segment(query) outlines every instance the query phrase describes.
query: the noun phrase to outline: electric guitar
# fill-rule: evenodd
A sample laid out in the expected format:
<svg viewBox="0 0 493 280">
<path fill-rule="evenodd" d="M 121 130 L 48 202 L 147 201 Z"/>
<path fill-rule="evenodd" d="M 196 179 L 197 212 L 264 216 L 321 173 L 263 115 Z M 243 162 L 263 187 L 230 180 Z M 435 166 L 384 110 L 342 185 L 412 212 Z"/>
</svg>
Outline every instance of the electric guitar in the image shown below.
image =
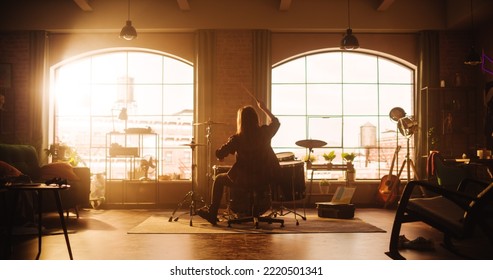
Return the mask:
<svg viewBox="0 0 493 280">
<path fill-rule="evenodd" d="M 395 193 L 397 189 L 398 193 L 398 187 L 400 184 L 400 180 L 398 176 L 392 174 L 397 155 L 400 150 L 401 146 L 397 146 L 394 153 L 390 167 L 389 174 L 382 177 L 379 187 L 378 192 L 378 198 L 381 202 L 385 203 L 385 207 L 390 203 L 392 203 L 396 196 Z"/>
</svg>

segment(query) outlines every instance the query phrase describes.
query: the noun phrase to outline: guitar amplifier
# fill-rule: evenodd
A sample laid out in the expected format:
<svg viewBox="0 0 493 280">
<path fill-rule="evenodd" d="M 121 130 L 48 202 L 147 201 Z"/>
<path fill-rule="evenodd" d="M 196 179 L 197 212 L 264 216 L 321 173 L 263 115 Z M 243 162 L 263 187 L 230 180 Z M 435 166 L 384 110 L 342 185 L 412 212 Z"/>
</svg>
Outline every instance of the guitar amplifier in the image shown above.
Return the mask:
<svg viewBox="0 0 493 280">
<path fill-rule="evenodd" d="M 341 204 L 329 202 L 318 202 L 320 203 L 315 203 L 317 204 L 318 216 L 320 217 L 327 218 L 348 219 L 352 219 L 354 216 L 355 208 L 354 204 Z"/>
</svg>

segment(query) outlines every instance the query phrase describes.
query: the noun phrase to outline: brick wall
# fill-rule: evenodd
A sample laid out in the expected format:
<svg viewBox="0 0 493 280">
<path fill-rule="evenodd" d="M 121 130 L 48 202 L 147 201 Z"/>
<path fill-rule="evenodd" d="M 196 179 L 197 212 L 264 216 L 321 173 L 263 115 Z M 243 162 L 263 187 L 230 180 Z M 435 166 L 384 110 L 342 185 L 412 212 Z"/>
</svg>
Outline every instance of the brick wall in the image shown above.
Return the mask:
<svg viewBox="0 0 493 280">
<path fill-rule="evenodd" d="M 5 110 L 0 112 L 0 141 L 8 143 L 27 143 L 29 138 L 28 124 L 30 121 L 30 102 L 29 98 L 30 78 L 30 60 L 29 37 L 29 32 L 10 32 L 8 33 L 0 33 L 0 63 L 7 63 L 12 65 L 12 73 L 11 88 L 0 89 L 1 92 L 5 94 L 6 98 Z"/>
<path fill-rule="evenodd" d="M 245 105 L 252 104 L 252 100 L 242 87 L 243 84 L 246 88 L 251 88 L 252 78 L 252 57 L 253 53 L 252 46 L 252 32 L 247 30 L 243 31 L 222 30 L 216 33 L 216 65 L 214 81 L 213 106 L 211 120 L 228 124 L 214 127 L 214 133 L 212 149 L 213 151 L 228 139 L 227 138 L 236 131 L 236 116 L 238 108 Z"/>
</svg>

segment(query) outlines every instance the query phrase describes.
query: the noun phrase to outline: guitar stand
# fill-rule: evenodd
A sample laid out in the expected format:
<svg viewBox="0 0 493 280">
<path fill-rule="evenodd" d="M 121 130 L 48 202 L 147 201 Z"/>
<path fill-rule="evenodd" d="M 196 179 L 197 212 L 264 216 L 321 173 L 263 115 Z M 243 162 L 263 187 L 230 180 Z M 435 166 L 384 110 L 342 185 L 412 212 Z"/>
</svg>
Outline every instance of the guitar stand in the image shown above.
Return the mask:
<svg viewBox="0 0 493 280">
<path fill-rule="evenodd" d="M 418 174 L 415 166 L 413 161 L 410 157 L 409 136 L 407 139 L 407 147 L 406 156 L 397 174 L 397 178 L 400 178 L 405 166 L 407 166 L 407 182 L 411 181 L 410 174 L 411 169 L 414 173 L 414 177 L 419 180 Z M 384 207 L 387 208 L 391 202 L 390 203 L 390 198 L 393 197 L 398 197 L 401 195 L 400 186 L 397 185 L 396 188 L 393 188 L 390 195 L 385 203 Z"/>
<path fill-rule="evenodd" d="M 188 213 L 190 217 L 189 225 L 193 227 L 193 222 L 192 220 L 194 215 L 196 215 L 196 204 L 197 198 L 196 200 L 195 185 L 195 171 L 196 165 L 194 159 L 194 148 L 197 146 L 202 146 L 202 144 L 195 144 L 192 140 L 192 144 L 185 144 L 185 146 L 190 146 L 192 150 L 192 174 L 191 189 L 184 197 L 181 202 L 179 202 L 177 206 L 172 213 L 169 219 L 169 222 L 175 221 L 175 222 L 179 220 L 180 216 L 187 214 L 187 212 L 180 214 L 182 215 L 175 216 L 175 213 L 182 207 L 184 203 L 188 201 L 190 202 L 189 211 Z M 201 197 L 198 199 L 205 205 L 205 200 Z"/>
</svg>

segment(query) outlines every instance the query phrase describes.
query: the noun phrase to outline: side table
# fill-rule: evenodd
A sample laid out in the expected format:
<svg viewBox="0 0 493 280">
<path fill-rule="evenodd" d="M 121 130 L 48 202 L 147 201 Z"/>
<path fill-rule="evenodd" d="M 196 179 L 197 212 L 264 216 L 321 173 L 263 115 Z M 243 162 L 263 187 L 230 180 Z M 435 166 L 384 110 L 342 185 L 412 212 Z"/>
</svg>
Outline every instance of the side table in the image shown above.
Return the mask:
<svg viewBox="0 0 493 280">
<path fill-rule="evenodd" d="M 24 191 L 37 193 L 38 207 L 38 253 L 35 260 L 38 260 L 40 256 L 42 247 L 42 197 L 43 193 L 47 192 L 51 192 L 54 196 L 59 216 L 61 226 L 63 230 L 67 248 L 69 255 L 70 259 L 73 260 L 73 257 L 64 216 L 60 195 L 60 191 L 69 189 L 71 185 L 64 185 L 51 184 L 51 185 L 32 183 L 34 184 L 28 184 L 23 183 L 17 184 L 8 185 L 3 188 L 10 192 L 14 192 L 14 201 L 12 211 L 15 211 L 19 192 Z M 10 213 L 10 217 L 8 239 L 8 243 L 10 244 L 12 232 L 13 222 L 14 213 Z"/>
</svg>

